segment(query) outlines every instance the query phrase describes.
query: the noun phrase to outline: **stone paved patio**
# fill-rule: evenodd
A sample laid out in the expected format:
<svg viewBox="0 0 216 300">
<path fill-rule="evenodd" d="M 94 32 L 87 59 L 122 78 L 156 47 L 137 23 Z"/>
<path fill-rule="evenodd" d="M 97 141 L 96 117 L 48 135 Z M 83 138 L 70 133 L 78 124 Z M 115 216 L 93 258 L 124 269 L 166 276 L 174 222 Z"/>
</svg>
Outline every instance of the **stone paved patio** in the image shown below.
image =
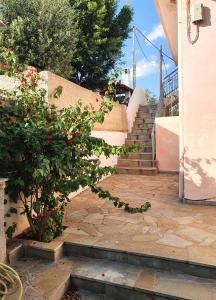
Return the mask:
<svg viewBox="0 0 216 300">
<path fill-rule="evenodd" d="M 112 204 L 106 200 L 99 199 L 88 190 L 83 192 L 74 198 L 68 206 L 65 218 L 66 225 L 70 227 L 68 232 L 70 232 L 65 240 L 90 245 L 102 246 L 106 248 L 118 249 L 122 250 L 155 255 L 188 261 L 194 261 L 200 263 L 216 265 L 216 207 L 201 206 L 182 204 L 178 199 L 178 175 L 158 174 L 160 175 L 153 176 L 113 175 L 99 184 L 102 187 L 109 190 L 114 195 L 118 196 L 123 200 L 137 206 L 146 201 L 151 201 L 152 207 L 148 212 L 141 214 L 131 215 L 125 212 L 121 209 L 114 208 Z"/>
</svg>

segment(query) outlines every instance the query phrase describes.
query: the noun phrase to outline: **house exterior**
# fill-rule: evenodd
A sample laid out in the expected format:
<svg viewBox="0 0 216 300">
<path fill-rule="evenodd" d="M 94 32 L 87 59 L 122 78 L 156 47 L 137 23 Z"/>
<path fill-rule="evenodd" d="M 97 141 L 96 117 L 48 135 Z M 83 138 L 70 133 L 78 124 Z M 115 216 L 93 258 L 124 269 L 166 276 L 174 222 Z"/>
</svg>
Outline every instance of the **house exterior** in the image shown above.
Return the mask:
<svg viewBox="0 0 216 300">
<path fill-rule="evenodd" d="M 215 137 L 216 123 L 216 52 L 216 1 L 208 0 L 202 0 L 202 4 L 199 0 L 155 0 L 155 4 L 168 41 L 173 58 L 178 66 L 179 90 L 179 156 L 178 165 L 180 177 L 179 195 L 181 199 L 192 202 L 210 204 L 216 203 L 216 141 Z"/>
</svg>

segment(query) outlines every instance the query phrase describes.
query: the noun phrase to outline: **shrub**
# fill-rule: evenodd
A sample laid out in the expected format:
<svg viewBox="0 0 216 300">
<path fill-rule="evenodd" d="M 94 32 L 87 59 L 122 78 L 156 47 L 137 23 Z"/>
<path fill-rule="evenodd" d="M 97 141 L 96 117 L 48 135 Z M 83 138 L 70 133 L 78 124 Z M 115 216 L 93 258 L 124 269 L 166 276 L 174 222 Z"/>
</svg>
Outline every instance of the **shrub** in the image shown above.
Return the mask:
<svg viewBox="0 0 216 300">
<path fill-rule="evenodd" d="M 1 58 L 5 74 L 15 78 L 17 88 L 13 91 L 0 91 L 1 98 L 0 103 L 0 176 L 9 178 L 6 191 L 14 201 L 20 200 L 22 202 L 23 212 L 27 217 L 33 237 L 38 240 L 48 242 L 63 232 L 63 219 L 65 207 L 70 200 L 68 196 L 71 192 L 77 191 L 81 187 L 91 187 L 92 192 L 97 193 L 99 197 L 111 200 L 116 207 L 122 208 L 131 213 L 146 211 L 150 205 L 148 202 L 138 208 L 133 208 L 116 197 L 112 197 L 109 192 L 97 187 L 96 183 L 104 176 L 114 171 L 112 167 L 101 167 L 99 158 L 102 153 L 107 157 L 125 153 L 133 148 L 110 146 L 104 140 L 92 137 L 91 132 L 96 122 L 102 123 L 106 114 L 112 110 L 112 100 L 109 96 L 96 100 L 99 106 L 98 110 L 88 106 L 82 107 L 81 103 L 58 111 L 54 105 L 48 104 L 46 100 L 46 91 L 40 87 L 39 82 L 41 80 L 40 75 L 34 67 L 17 66 L 16 58 L 12 51 L 7 51 L 2 54 Z M 11 228 L 7 231 L 11 233 Z"/>
</svg>

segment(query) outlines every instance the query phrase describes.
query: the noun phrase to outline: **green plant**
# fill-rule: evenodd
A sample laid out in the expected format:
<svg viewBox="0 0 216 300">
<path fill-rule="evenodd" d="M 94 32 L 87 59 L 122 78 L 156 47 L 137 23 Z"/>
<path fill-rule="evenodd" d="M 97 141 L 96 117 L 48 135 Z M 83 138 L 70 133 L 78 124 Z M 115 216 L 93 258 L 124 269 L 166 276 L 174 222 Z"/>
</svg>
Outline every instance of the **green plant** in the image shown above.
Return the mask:
<svg viewBox="0 0 216 300">
<path fill-rule="evenodd" d="M 110 71 L 118 66 L 122 56 L 122 48 L 126 39 L 127 39 L 130 31 L 130 24 L 132 20 L 133 12 L 130 6 L 126 5 L 119 9 L 120 0 L 70 0 L 71 6 L 77 13 L 77 19 L 79 30 L 78 45 L 74 54 L 71 58 L 71 62 L 74 71 L 71 80 L 81 85 L 90 89 L 103 89 L 107 84 Z"/>
<path fill-rule="evenodd" d="M 150 106 L 153 106 L 157 104 L 157 100 L 156 96 L 152 93 L 153 92 L 148 89 L 145 89 L 145 93 L 147 102 Z"/>
<path fill-rule="evenodd" d="M 13 91 L 0 90 L 0 176 L 9 178 L 6 191 L 15 203 L 18 199 L 22 202 L 23 212 L 27 217 L 34 238 L 38 240 L 48 242 L 63 232 L 63 219 L 65 207 L 70 200 L 68 196 L 71 192 L 77 191 L 81 187 L 89 187 L 102 198 L 108 198 L 117 207 L 122 207 L 127 211 L 131 213 L 146 211 L 151 206 L 148 202 L 138 208 L 133 208 L 116 197 L 112 197 L 109 193 L 96 186 L 99 180 L 114 171 L 112 167 L 101 167 L 99 158 L 102 153 L 107 157 L 132 151 L 135 147 L 120 147 L 108 145 L 104 140 L 92 137 L 91 132 L 96 122 L 102 123 L 106 114 L 112 110 L 113 104 L 110 95 L 96 100 L 99 106 L 98 110 L 88 106 L 82 107 L 81 103 L 58 111 L 54 105 L 50 105 L 46 100 L 46 90 L 40 88 L 39 82 L 42 78 L 34 67 L 17 65 L 16 58 L 11 50 L 1 53 L 1 65 L 8 65 L 4 75 L 13 76 L 16 80 L 17 88 Z M 14 223 L 13 228 L 7 229 L 10 237 L 15 229 Z M 15 212 L 12 208 L 11 212 Z M 113 87 L 112 83 L 111 92 Z"/>
<path fill-rule="evenodd" d="M 7 26 L 0 32 L 0 44 L 5 47 L 13 49 L 17 56 L 20 63 L 25 63 L 36 67 L 40 70 L 48 70 L 65 77 L 68 78 L 72 75 L 73 70 L 71 64 L 71 59 L 74 55 L 77 46 L 79 30 L 77 26 L 77 11 L 71 7 L 68 0 L 15 0 L 3 0 L 1 6 L 1 18 Z"/>
</svg>

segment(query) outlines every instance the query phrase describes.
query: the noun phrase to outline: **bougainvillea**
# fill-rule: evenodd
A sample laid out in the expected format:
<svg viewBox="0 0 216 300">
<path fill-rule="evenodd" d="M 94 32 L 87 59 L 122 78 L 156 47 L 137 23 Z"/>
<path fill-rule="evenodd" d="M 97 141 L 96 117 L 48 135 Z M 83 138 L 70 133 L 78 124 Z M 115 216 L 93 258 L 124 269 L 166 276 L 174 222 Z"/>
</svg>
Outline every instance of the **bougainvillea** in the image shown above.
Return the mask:
<svg viewBox="0 0 216 300">
<path fill-rule="evenodd" d="M 11 50 L 7 50 L 1 54 L 1 64 L 8 66 L 1 71 L 7 76 L 13 78 L 16 88 L 12 91 L 0 90 L 0 176 L 9 178 L 6 191 L 13 201 L 22 201 L 23 212 L 27 217 L 33 237 L 38 240 L 48 242 L 63 232 L 63 223 L 64 210 L 69 200 L 69 193 L 88 186 L 101 198 L 108 198 L 117 208 L 122 208 L 131 213 L 142 212 L 148 209 L 150 205 L 148 201 L 138 208 L 131 207 L 116 197 L 112 197 L 108 191 L 104 191 L 96 185 L 100 179 L 114 171 L 112 167 L 100 167 L 100 155 L 103 154 L 107 157 L 131 151 L 133 147 L 127 147 L 110 146 L 104 140 L 90 136 L 95 122 L 103 123 L 105 114 L 112 110 L 112 99 L 108 96 L 95 99 L 97 109 L 90 106 L 82 107 L 82 103 L 60 110 L 47 102 L 46 91 L 40 87 L 41 76 L 34 67 L 17 65 L 16 58 Z M 11 228 L 7 231 L 12 233 Z M 113 89 L 113 80 L 111 84 Z"/>
</svg>

